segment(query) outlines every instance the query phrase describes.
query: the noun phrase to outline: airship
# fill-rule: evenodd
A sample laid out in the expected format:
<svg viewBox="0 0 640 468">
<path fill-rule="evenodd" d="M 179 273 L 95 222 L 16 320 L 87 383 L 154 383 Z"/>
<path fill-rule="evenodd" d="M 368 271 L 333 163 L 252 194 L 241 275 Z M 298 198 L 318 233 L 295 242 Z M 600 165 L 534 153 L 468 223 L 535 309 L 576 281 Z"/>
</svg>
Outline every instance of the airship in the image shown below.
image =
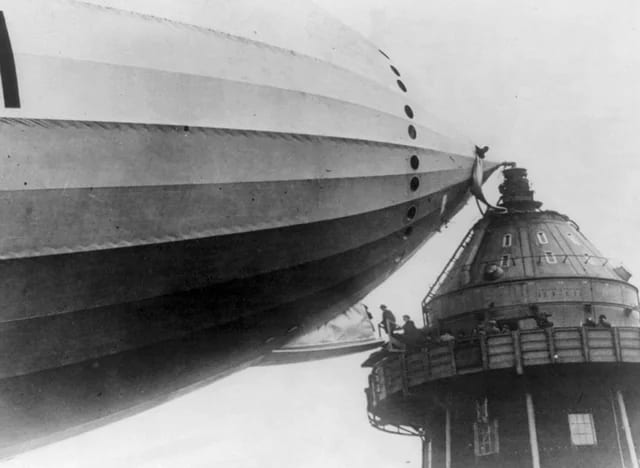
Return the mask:
<svg viewBox="0 0 640 468">
<path fill-rule="evenodd" d="M 471 189 L 497 168 L 465 138 L 447 136 L 404 81 L 401 64 L 359 34 L 311 4 L 292 2 L 285 9 L 263 2 L 111 0 L 0 0 L 0 234 L 0 396 L 5 420 L 14 421 L 2 432 L 3 446 L 35 440 L 145 402 L 155 388 L 181 389 L 249 365 L 343 312 L 386 279 L 466 203 Z M 123 394 L 123 382 L 136 382 Z"/>
</svg>

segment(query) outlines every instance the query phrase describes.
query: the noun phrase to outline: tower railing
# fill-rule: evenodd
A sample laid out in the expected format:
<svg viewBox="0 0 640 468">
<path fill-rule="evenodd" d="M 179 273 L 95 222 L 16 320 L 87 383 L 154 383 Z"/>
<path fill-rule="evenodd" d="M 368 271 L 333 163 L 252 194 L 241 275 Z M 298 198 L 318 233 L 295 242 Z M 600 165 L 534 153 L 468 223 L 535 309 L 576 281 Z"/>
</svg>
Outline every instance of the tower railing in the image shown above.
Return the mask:
<svg viewBox="0 0 640 468">
<path fill-rule="evenodd" d="M 473 236 L 475 229 L 473 228 L 467 232 L 465 236 L 459 244 L 454 253 L 449 259 L 445 266 L 429 289 L 422 302 L 423 307 L 432 297 L 436 296 L 435 293 L 444 280 L 448 278 L 453 265 L 467 246 Z"/>
<path fill-rule="evenodd" d="M 579 263 L 590 266 L 603 267 L 611 263 L 613 264 L 611 259 L 607 257 L 582 254 L 554 254 L 554 262 L 551 263 L 547 262 L 547 257 L 544 253 L 535 255 L 525 256 L 509 257 L 508 261 L 508 265 L 503 265 L 502 259 L 498 258 L 476 263 L 481 268 L 493 264 L 505 268 L 516 266 L 521 262 L 528 260 L 532 260 L 539 264 L 546 263 L 550 265 L 558 265 L 566 263 L 571 259 L 575 259 Z M 466 265 L 453 269 L 451 266 L 457 258 L 452 257 L 447 264 L 447 265 L 430 288 L 428 293 L 422 301 L 423 309 L 431 299 L 437 296 L 436 291 L 440 285 L 449 279 L 459 274 L 470 267 Z"/>
<path fill-rule="evenodd" d="M 517 331 L 501 334 L 482 336 L 439 344 L 412 351 L 393 352 L 374 364 L 369 380 L 368 396 L 370 409 L 374 408 L 381 402 L 395 394 L 408 394 L 412 387 L 447 378 L 502 369 L 514 369 L 517 374 L 524 374 L 529 367 L 558 364 L 595 363 L 640 363 L 640 328 L 629 327 L 596 328 L 582 327 L 565 327 Z"/>
</svg>

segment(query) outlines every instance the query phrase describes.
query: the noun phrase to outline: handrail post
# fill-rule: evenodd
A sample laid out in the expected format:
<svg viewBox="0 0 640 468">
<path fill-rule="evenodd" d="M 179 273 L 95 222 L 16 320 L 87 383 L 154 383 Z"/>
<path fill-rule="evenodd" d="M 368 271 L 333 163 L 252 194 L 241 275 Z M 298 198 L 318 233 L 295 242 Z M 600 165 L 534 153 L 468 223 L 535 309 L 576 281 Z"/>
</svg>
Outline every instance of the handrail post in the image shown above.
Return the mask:
<svg viewBox="0 0 640 468">
<path fill-rule="evenodd" d="M 622 352 L 620 342 L 619 329 L 616 327 L 611 328 L 611 329 L 613 336 L 614 347 L 615 349 L 616 362 L 622 362 Z"/>
<path fill-rule="evenodd" d="M 519 331 L 513 331 L 512 333 L 514 353 L 515 357 L 515 361 L 516 371 L 518 375 L 523 375 L 523 363 L 521 346 L 520 333 Z"/>
<path fill-rule="evenodd" d="M 547 336 L 547 340 L 549 355 L 550 359 L 552 363 L 555 363 L 556 359 L 555 344 L 555 339 L 552 328 L 547 328 L 546 327 L 545 332 Z"/>
<path fill-rule="evenodd" d="M 581 332 L 582 344 L 582 348 L 584 356 L 585 362 L 589 362 L 590 360 L 587 329 L 585 327 L 581 327 L 580 332 Z"/>
<path fill-rule="evenodd" d="M 432 376 L 431 365 L 431 361 L 429 353 L 429 348 L 422 348 L 421 353 L 423 356 L 423 361 L 426 372 L 427 378 L 427 380 L 431 380 Z"/>
<path fill-rule="evenodd" d="M 369 408 L 374 408 L 376 405 L 376 393 L 373 374 L 368 375 L 369 392 L 365 391 L 366 395 L 367 395 L 368 405 Z"/>
<path fill-rule="evenodd" d="M 456 363 L 454 346 L 454 342 L 453 340 L 448 342 L 448 345 L 451 358 L 451 363 L 452 375 L 456 375 L 457 373 L 457 367 Z"/>
<path fill-rule="evenodd" d="M 408 380 L 407 369 L 406 356 L 406 352 L 403 351 L 400 356 L 401 379 L 403 396 L 407 397 L 409 393 L 408 388 Z"/>
<path fill-rule="evenodd" d="M 389 373 L 385 372 L 384 366 L 380 368 L 381 373 L 380 386 L 382 391 L 379 393 L 385 397 L 383 398 L 379 398 L 382 399 L 386 399 L 386 398 L 389 394 L 388 378 L 388 374 Z"/>
<path fill-rule="evenodd" d="M 489 368 L 488 355 L 487 345 L 485 336 L 480 335 L 478 338 L 479 338 L 480 346 L 481 350 L 482 364 L 483 370 L 488 370 Z"/>
</svg>

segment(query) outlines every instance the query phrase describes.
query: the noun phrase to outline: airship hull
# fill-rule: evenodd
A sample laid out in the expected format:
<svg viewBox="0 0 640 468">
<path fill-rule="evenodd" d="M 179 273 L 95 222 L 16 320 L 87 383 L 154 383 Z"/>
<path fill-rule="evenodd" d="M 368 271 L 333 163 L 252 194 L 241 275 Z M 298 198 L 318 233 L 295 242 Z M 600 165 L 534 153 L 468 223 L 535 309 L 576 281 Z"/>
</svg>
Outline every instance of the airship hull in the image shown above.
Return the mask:
<svg viewBox="0 0 640 468">
<path fill-rule="evenodd" d="M 418 105 L 397 64 L 360 35 L 311 6 L 296 1 L 283 8 L 254 0 L 220 1 L 108 0 L 0 0 L 0 68 L 3 100 L 0 104 L 0 387 L 7 430 L 1 436 L 5 448 L 132 408 L 147 398 L 157 398 L 246 365 L 349 308 L 388 277 L 462 207 L 469 195 L 474 146 L 462 138 L 445 136 L 435 117 Z M 79 387 L 97 389 L 87 401 Z M 129 393 L 123 393 L 128 381 L 136 383 Z M 97 410 L 84 410 L 90 399 Z M 101 399 L 109 393 L 113 406 Z"/>
</svg>

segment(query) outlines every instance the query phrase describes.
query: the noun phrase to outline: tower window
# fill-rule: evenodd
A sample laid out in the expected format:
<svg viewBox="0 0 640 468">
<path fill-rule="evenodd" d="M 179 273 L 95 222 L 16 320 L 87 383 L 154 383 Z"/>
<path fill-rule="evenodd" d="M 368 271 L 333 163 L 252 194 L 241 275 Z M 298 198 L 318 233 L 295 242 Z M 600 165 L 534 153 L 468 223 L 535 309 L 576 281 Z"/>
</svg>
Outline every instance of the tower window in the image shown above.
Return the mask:
<svg viewBox="0 0 640 468">
<path fill-rule="evenodd" d="M 500 266 L 503 268 L 506 268 L 510 266 L 510 255 L 506 254 L 508 255 L 505 255 L 501 256 L 500 262 Z"/>
<path fill-rule="evenodd" d="M 540 244 L 548 244 L 548 240 L 546 235 L 544 232 L 540 231 L 536 234 L 537 239 Z"/>
<path fill-rule="evenodd" d="M 547 252 L 549 251 L 545 252 L 545 258 L 548 264 L 556 264 L 557 262 L 557 260 L 553 252 Z"/>
<path fill-rule="evenodd" d="M 474 451 L 476 456 L 485 456 L 499 453 L 499 443 L 498 420 L 489 418 L 488 409 L 488 403 L 486 397 L 483 402 L 476 401 L 476 420 L 473 425 L 474 431 Z"/>
<path fill-rule="evenodd" d="M 568 419 L 572 444 L 576 446 L 580 446 L 597 445 L 597 441 L 593 417 L 591 413 L 578 413 L 574 414 L 569 414 Z"/>
<path fill-rule="evenodd" d="M 510 234 L 505 234 L 503 237 L 502 246 L 505 247 L 511 247 L 512 243 L 512 235 Z"/>
</svg>

